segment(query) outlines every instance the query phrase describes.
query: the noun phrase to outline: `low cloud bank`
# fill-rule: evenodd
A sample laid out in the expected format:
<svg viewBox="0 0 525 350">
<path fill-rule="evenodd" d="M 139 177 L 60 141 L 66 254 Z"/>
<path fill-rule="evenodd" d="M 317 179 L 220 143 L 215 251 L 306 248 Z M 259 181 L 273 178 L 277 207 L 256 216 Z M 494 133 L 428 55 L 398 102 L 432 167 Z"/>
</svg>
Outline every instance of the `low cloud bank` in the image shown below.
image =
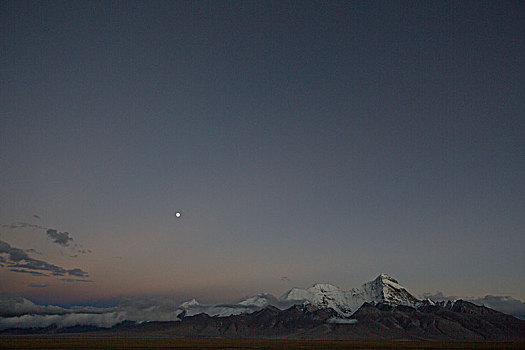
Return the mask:
<svg viewBox="0 0 525 350">
<path fill-rule="evenodd" d="M 35 304 L 29 300 L 14 294 L 4 292 L 0 292 L 0 325 L 2 318 L 9 317 L 26 315 L 30 314 L 35 315 L 58 315 L 66 313 L 66 309 L 56 306 L 44 306 Z"/>
<path fill-rule="evenodd" d="M 510 296 L 497 296 L 489 295 L 479 298 L 452 296 L 445 296 L 441 291 L 434 294 L 426 293 L 422 297 L 437 301 L 445 301 L 452 300 L 452 301 L 460 299 L 468 301 L 481 306 L 485 306 L 504 313 L 509 314 L 522 319 L 525 319 L 525 302 L 523 302 Z"/>
<path fill-rule="evenodd" d="M 25 315 L 17 317 L 3 318 L 0 319 L 0 330 L 12 328 L 36 328 L 47 327 L 55 325 L 59 328 L 83 325 L 92 325 L 105 328 L 108 328 L 125 320 L 124 315 L 113 312 L 100 314 L 73 313 L 62 315 Z"/>
<path fill-rule="evenodd" d="M 149 298 L 123 298 L 117 306 L 108 308 L 102 308 L 77 306 L 68 309 L 56 306 L 47 306 L 37 305 L 27 299 L 17 295 L 6 293 L 0 293 L 0 330 L 12 328 L 20 328 L 24 329 L 54 326 L 60 328 L 78 326 L 94 326 L 108 328 L 124 321 L 144 322 L 149 321 L 175 321 L 180 320 L 177 316 L 183 312 L 179 304 L 168 298 L 163 297 Z"/>
<path fill-rule="evenodd" d="M 326 321 L 327 323 L 336 324 L 356 324 L 358 321 L 355 319 L 349 319 L 337 318 L 333 317 L 335 318 L 331 318 Z"/>
<path fill-rule="evenodd" d="M 103 308 L 76 306 L 67 309 L 55 306 L 45 306 L 37 305 L 26 299 L 16 295 L 1 293 L 0 298 L 0 330 L 12 328 L 33 328 L 55 326 L 59 328 L 77 326 L 94 326 L 108 328 L 124 321 L 140 322 L 157 321 L 179 321 L 184 317 L 205 313 L 211 316 L 228 316 L 254 312 L 270 305 L 283 309 L 294 304 L 289 302 L 280 302 L 274 296 L 267 294 L 262 294 L 254 297 L 248 298 L 229 304 L 200 304 L 195 299 L 181 304 L 171 298 L 165 297 L 133 297 L 121 299 L 116 307 Z"/>
<path fill-rule="evenodd" d="M 471 300 L 474 304 L 483 305 L 501 312 L 509 314 L 525 319 L 525 302 L 516 299 L 509 296 L 496 296 L 488 295 L 484 297 Z"/>
</svg>

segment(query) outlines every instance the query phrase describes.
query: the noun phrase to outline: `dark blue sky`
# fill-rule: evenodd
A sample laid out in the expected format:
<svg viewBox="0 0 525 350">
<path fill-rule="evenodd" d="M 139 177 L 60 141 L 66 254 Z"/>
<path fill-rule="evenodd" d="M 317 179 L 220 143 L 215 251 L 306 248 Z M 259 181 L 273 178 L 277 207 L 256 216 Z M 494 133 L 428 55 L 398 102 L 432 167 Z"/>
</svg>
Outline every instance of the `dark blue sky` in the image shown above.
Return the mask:
<svg viewBox="0 0 525 350">
<path fill-rule="evenodd" d="M 457 295 L 506 294 L 525 299 L 524 165 L 525 93 L 525 6 L 520 1 L 292 2 L 125 2 L 87 1 L 47 2 L 1 1 L 0 107 L 1 123 L 0 223 L 37 221 L 38 225 L 66 231 L 94 252 L 69 259 L 38 230 L 2 228 L 0 238 L 15 247 L 41 250 L 46 260 L 67 268 L 82 267 L 94 282 L 66 284 L 0 268 L 5 290 L 35 295 L 29 284 L 45 280 L 48 287 L 39 289 L 38 298 L 108 298 L 120 295 L 169 293 L 181 295 L 200 293 L 203 299 L 234 297 L 264 290 L 275 292 L 324 280 L 350 287 L 386 271 L 417 292 L 440 290 Z M 181 220 L 173 217 L 175 209 L 183 213 Z"/>
</svg>

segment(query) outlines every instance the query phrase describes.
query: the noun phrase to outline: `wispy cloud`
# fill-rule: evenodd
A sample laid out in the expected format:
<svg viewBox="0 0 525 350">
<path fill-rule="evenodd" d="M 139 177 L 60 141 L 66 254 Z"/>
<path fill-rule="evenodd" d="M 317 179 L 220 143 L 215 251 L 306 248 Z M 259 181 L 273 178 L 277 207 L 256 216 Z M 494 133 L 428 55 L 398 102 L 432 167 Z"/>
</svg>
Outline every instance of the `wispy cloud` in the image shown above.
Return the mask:
<svg viewBox="0 0 525 350">
<path fill-rule="evenodd" d="M 18 262 L 10 265 L 11 267 L 22 268 L 30 270 L 34 270 L 47 271 L 56 276 L 64 276 L 67 271 L 63 268 L 53 264 L 51 264 L 42 260 L 35 259 L 31 258 L 25 258 L 22 262 Z"/>
<path fill-rule="evenodd" d="M 47 229 L 46 227 L 39 225 L 22 222 L 14 222 L 16 223 L 6 224 L 1 224 L 0 227 L 2 227 L 12 229 L 30 228 L 43 229 Z"/>
<path fill-rule="evenodd" d="M 88 275 L 88 273 L 78 268 L 74 268 L 76 269 L 71 269 L 67 270 L 67 271 L 70 276 L 83 277 L 87 277 Z"/>
<path fill-rule="evenodd" d="M 19 269 L 9 269 L 10 271 L 20 273 L 25 273 L 30 274 L 36 276 L 43 276 L 47 277 L 49 276 L 45 274 L 40 272 L 34 271 L 30 271 Z"/>
<path fill-rule="evenodd" d="M 54 228 L 47 227 L 40 225 L 23 222 L 17 222 L 9 224 L 0 224 L 0 227 L 11 229 L 23 229 L 28 228 L 44 230 L 48 238 L 54 243 L 59 245 L 63 247 L 68 247 L 73 250 L 77 253 L 82 254 L 87 254 L 93 252 L 89 249 L 85 248 L 80 245 L 75 243 L 73 238 L 69 232 L 62 232 Z M 41 219 L 38 215 L 33 215 L 34 219 L 35 218 Z"/>
<path fill-rule="evenodd" d="M 75 246 L 76 250 L 77 248 L 76 252 L 81 254 L 85 254 L 92 253 L 92 250 L 90 249 L 82 248 L 78 248 L 78 246 Z"/>
<path fill-rule="evenodd" d="M 59 280 L 70 283 L 77 282 L 93 282 L 92 280 L 82 279 L 63 278 L 62 278 Z"/>
</svg>

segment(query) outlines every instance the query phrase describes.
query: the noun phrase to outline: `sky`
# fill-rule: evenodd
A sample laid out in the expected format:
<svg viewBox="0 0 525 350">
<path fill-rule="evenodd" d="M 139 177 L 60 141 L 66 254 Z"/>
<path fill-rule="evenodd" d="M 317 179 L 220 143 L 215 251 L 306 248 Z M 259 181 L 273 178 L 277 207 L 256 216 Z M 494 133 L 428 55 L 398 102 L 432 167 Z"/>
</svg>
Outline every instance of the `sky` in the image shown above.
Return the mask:
<svg viewBox="0 0 525 350">
<path fill-rule="evenodd" d="M 346 288 L 356 287 L 385 271 L 416 294 L 439 292 L 464 296 L 504 295 L 525 301 L 525 19 L 523 1 L 369 1 L 365 2 L 255 1 L 51 1 L 1 1 L 0 12 L 0 291 L 15 293 L 40 303 L 95 305 L 128 296 L 170 296 L 181 301 L 194 297 L 203 302 L 227 301 L 265 291 L 278 295 L 295 286 L 307 287 L 320 281 Z"/>
</svg>

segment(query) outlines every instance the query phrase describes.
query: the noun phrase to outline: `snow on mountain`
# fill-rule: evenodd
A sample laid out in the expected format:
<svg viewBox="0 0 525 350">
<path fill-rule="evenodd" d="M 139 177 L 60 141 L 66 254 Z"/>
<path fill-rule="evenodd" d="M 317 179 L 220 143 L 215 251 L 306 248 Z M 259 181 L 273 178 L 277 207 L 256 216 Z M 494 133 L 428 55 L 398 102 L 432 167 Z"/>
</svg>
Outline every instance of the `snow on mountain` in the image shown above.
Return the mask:
<svg viewBox="0 0 525 350">
<path fill-rule="evenodd" d="M 217 304 L 201 305 L 195 299 L 181 304 L 179 318 L 196 315 L 200 313 L 221 317 L 246 313 L 257 311 L 267 306 L 274 306 L 283 310 L 295 304 L 309 304 L 321 308 L 331 308 L 343 317 L 349 317 L 366 302 L 371 303 L 385 303 L 395 305 L 417 306 L 421 301 L 408 292 L 398 281 L 386 274 L 382 274 L 372 281 L 364 283 L 361 287 L 345 291 L 333 285 L 326 283 L 318 283 L 307 289 L 293 288 L 278 298 L 266 293 L 256 295 L 231 304 Z"/>
<path fill-rule="evenodd" d="M 253 312 L 268 306 L 273 306 L 281 309 L 285 309 L 295 304 L 310 304 L 320 308 L 331 308 L 344 317 L 348 317 L 360 307 L 364 302 L 379 303 L 389 303 L 395 305 L 405 305 L 414 306 L 420 301 L 413 296 L 393 278 L 385 274 L 381 274 L 375 280 L 365 283 L 359 288 L 355 288 L 348 291 L 342 290 L 336 286 L 327 283 L 317 284 L 307 289 L 294 288 L 285 293 L 279 298 L 265 293 L 250 297 L 231 304 L 218 304 L 202 305 L 194 300 L 180 304 L 182 316 L 191 316 L 200 313 L 205 313 L 211 316 L 227 316 Z"/>
<path fill-rule="evenodd" d="M 351 290 L 360 293 L 365 302 L 378 302 L 387 303 L 395 305 L 401 305 L 416 306 L 419 300 L 408 292 L 407 289 L 400 285 L 398 281 L 386 274 L 382 274 L 374 280 L 363 284 L 360 289 Z"/>
<path fill-rule="evenodd" d="M 349 316 L 352 310 L 352 300 L 348 298 L 347 293 L 341 290 L 337 287 L 329 284 L 316 284 L 308 289 L 303 289 L 295 288 L 281 296 L 280 300 L 297 303 L 307 303 L 322 308 L 331 308 L 345 316 Z"/>
<path fill-rule="evenodd" d="M 364 302 L 379 303 L 387 303 L 395 305 L 403 305 L 414 306 L 420 301 L 413 296 L 393 278 L 385 274 L 381 274 L 375 280 L 365 283 L 359 288 L 354 288 L 348 291 L 344 291 L 335 286 L 328 284 L 317 284 L 308 289 L 301 289 L 295 288 L 282 295 L 281 300 L 293 301 L 307 303 L 323 308 L 331 308 L 344 316 L 349 316 L 359 308 Z"/>
<path fill-rule="evenodd" d="M 49 305 L 38 305 L 20 296 L 4 292 L 0 292 L 0 331 L 11 328 L 33 328 L 55 326 L 59 328 L 86 325 L 101 327 L 111 327 L 123 321 L 130 321 L 139 323 L 153 321 L 175 321 L 202 313 L 212 316 L 224 317 L 232 315 L 247 314 L 272 306 L 282 310 L 288 309 L 294 305 L 307 305 L 313 308 L 332 308 L 338 315 L 328 323 L 354 323 L 350 317 L 366 302 L 413 306 L 417 308 L 428 305 L 438 305 L 450 309 L 456 304 L 448 298 L 441 298 L 427 295 L 425 300 L 417 299 L 395 279 L 385 274 L 381 274 L 375 279 L 360 286 L 346 291 L 330 284 L 316 284 L 307 289 L 293 288 L 278 298 L 270 294 L 263 293 L 226 304 L 201 304 L 194 299 L 180 304 L 174 299 L 166 297 L 133 297 L 121 299 L 117 306 L 101 308 L 82 306 L 67 308 Z M 522 315 L 525 303 L 510 297 L 488 296 L 473 300 L 504 312 Z"/>
</svg>

